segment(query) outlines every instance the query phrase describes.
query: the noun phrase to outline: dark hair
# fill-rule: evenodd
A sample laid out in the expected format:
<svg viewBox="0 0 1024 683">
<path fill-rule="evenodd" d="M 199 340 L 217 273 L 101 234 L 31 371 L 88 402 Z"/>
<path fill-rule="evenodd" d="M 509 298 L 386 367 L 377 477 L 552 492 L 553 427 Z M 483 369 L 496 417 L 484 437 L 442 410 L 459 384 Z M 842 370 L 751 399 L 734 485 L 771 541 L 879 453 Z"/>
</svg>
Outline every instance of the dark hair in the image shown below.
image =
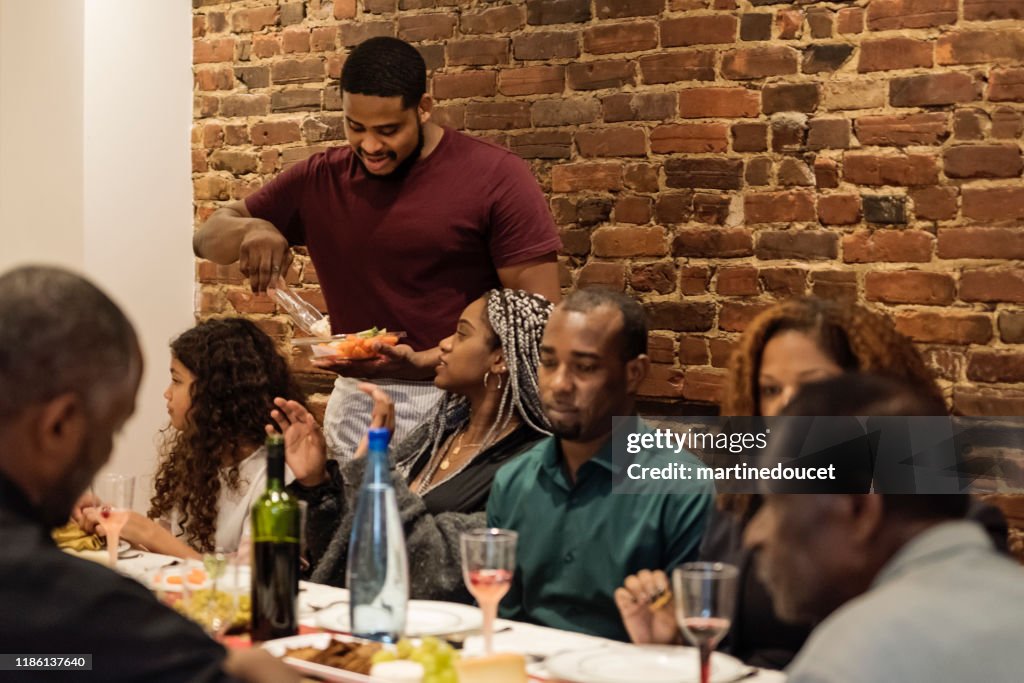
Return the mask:
<svg viewBox="0 0 1024 683">
<path fill-rule="evenodd" d="M 408 109 L 418 105 L 427 88 L 425 61 L 418 50 L 411 45 L 396 38 L 383 36 L 368 39 L 354 48 L 346 58 L 341 77 L 341 88 L 343 92 L 380 97 L 402 97 L 403 108 Z"/>
<path fill-rule="evenodd" d="M 921 391 L 920 387 L 905 380 L 860 373 L 848 373 L 837 377 L 804 385 L 780 414 L 784 416 L 872 417 L 923 417 L 948 415 L 945 404 L 935 396 Z M 966 513 L 970 498 L 963 494 L 883 494 L 886 510 L 911 519 L 931 519 L 962 518 Z M 865 439 L 852 442 L 846 446 L 850 450 L 862 449 L 873 441 L 865 435 Z M 875 472 L 876 452 L 870 453 L 869 476 Z M 834 430 L 834 422 L 819 421 L 827 429 Z M 904 457 L 910 456 L 910 452 L 899 454 Z"/>
<path fill-rule="evenodd" d="M 141 370 L 139 350 L 135 332 L 125 315 L 107 295 L 81 276 L 60 268 L 45 266 L 23 266 L 0 275 L 0 421 L 16 417 L 25 407 L 50 400 L 63 393 L 72 392 L 83 398 L 87 410 L 95 412 L 109 390 Z"/>
<path fill-rule="evenodd" d="M 586 313 L 605 305 L 620 312 L 623 322 L 620 337 L 622 341 L 622 359 L 626 361 L 631 360 L 647 352 L 648 335 L 646 315 L 642 306 L 633 298 L 621 292 L 602 287 L 589 287 L 572 292 L 559 306 L 562 310 Z"/>
<path fill-rule="evenodd" d="M 195 376 L 190 391 L 191 404 L 183 431 L 166 430 L 149 516 L 155 519 L 177 510 L 189 544 L 199 551 L 214 551 L 215 525 L 222 482 L 234 490 L 239 486 L 238 452 L 241 448 L 258 446 L 265 438 L 264 425 L 269 422 L 275 396 L 302 402 L 306 399 L 293 378 L 285 359 L 278 351 L 273 340 L 251 321 L 239 317 L 203 321 L 171 342 L 172 355 Z"/>
</svg>

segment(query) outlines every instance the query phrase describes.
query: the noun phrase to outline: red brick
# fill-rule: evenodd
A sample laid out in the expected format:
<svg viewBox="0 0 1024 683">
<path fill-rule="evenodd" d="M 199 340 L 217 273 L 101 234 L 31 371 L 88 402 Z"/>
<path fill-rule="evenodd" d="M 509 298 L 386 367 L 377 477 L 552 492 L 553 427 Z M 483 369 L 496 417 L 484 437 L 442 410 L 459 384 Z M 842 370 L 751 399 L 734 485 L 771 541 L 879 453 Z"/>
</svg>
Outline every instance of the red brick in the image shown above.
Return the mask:
<svg viewBox="0 0 1024 683">
<path fill-rule="evenodd" d="M 671 262 L 658 262 L 632 266 L 630 277 L 630 285 L 634 290 L 644 292 L 654 291 L 664 295 L 674 291 L 677 278 L 675 267 Z"/>
<path fill-rule="evenodd" d="M 853 54 L 856 47 L 848 43 L 824 43 L 807 46 L 804 50 L 801 71 L 805 74 L 811 74 L 833 72 L 840 70 Z"/>
<path fill-rule="evenodd" d="M 733 150 L 736 152 L 761 152 L 767 150 L 767 125 L 763 123 L 743 123 L 732 125 L 731 130 L 733 141 Z"/>
<path fill-rule="evenodd" d="M 1019 112 L 1013 110 L 1005 107 L 1001 107 L 992 113 L 991 118 L 992 123 L 990 131 L 990 136 L 994 139 L 1019 139 L 1024 132 L 1024 123 Z"/>
<path fill-rule="evenodd" d="M 1015 143 L 1011 145 L 969 145 L 947 148 L 944 153 L 944 171 L 947 176 L 953 178 L 1004 178 L 1019 177 L 1024 169 L 1024 161 L 1022 161 L 1020 149 Z"/>
<path fill-rule="evenodd" d="M 610 162 L 588 162 L 553 166 L 551 171 L 552 187 L 553 192 L 571 192 L 585 190 L 607 190 L 616 191 L 622 189 L 622 164 Z"/>
<path fill-rule="evenodd" d="M 630 127 L 615 127 L 601 129 L 583 130 L 576 133 L 576 145 L 582 157 L 646 156 L 647 152 L 646 138 L 643 129 Z"/>
<path fill-rule="evenodd" d="M 595 13 L 598 19 L 613 19 L 637 16 L 648 16 L 660 14 L 665 8 L 665 0 L 595 0 Z"/>
<path fill-rule="evenodd" d="M 935 239 L 931 234 L 922 231 L 878 230 L 873 232 L 858 232 L 844 236 L 842 241 L 843 253 L 843 260 L 848 263 L 899 262 L 911 263 L 916 262 L 929 262 L 932 257 L 933 246 Z"/>
<path fill-rule="evenodd" d="M 615 221 L 619 223 L 640 224 L 645 224 L 651 220 L 652 212 L 652 198 L 632 195 L 622 195 L 616 200 L 614 211 Z"/>
<path fill-rule="evenodd" d="M 651 152 L 656 153 L 685 153 L 726 152 L 728 148 L 728 129 L 727 124 L 721 123 L 711 124 L 671 124 L 659 125 L 652 130 L 650 135 L 651 143 Z"/>
<path fill-rule="evenodd" d="M 813 38 L 828 38 L 832 36 L 833 18 L 834 13 L 826 8 L 814 7 L 807 10 L 807 22 Z"/>
<path fill-rule="evenodd" d="M 732 43 L 737 39 L 738 22 L 735 16 L 720 14 L 667 19 L 660 22 L 662 47 L 691 46 L 693 45 Z"/>
<path fill-rule="evenodd" d="M 231 20 L 232 30 L 237 33 L 248 32 L 255 32 L 267 27 L 276 25 L 278 22 L 278 6 L 256 8 L 239 10 L 231 14 Z"/>
<path fill-rule="evenodd" d="M 781 40 L 792 40 L 801 37 L 804 18 L 803 11 L 796 9 L 780 9 L 776 15 L 776 25 L 778 29 L 778 38 Z"/>
<path fill-rule="evenodd" d="M 264 294 L 257 295 L 246 289 L 227 291 L 226 297 L 232 306 L 235 312 L 245 314 L 270 314 L 276 311 L 276 304 Z"/>
<path fill-rule="evenodd" d="M 605 286 L 621 291 L 625 289 L 625 267 L 622 263 L 590 262 L 582 267 L 578 274 L 576 284 L 578 288 L 596 285 Z"/>
<path fill-rule="evenodd" d="M 325 70 L 323 58 L 317 57 L 309 57 L 311 58 L 282 60 L 273 63 L 271 67 L 271 76 L 274 84 L 320 81 L 324 78 Z"/>
<path fill-rule="evenodd" d="M 832 270 L 820 270 L 812 272 L 811 295 L 823 299 L 845 302 L 856 302 L 858 298 L 857 283 L 857 276 L 855 272 Z"/>
<path fill-rule="evenodd" d="M 459 73 L 445 74 L 435 74 L 433 78 L 433 93 L 435 98 L 440 100 L 457 98 L 480 97 L 493 97 L 497 91 L 496 87 L 497 75 L 494 71 L 473 70 Z"/>
<path fill-rule="evenodd" d="M 748 266 L 728 267 L 719 269 L 716 281 L 716 292 L 722 296 L 755 296 L 760 293 L 757 268 Z"/>
<path fill-rule="evenodd" d="M 1024 303 L 1024 269 L 1018 268 L 1006 269 L 966 270 L 961 274 L 960 287 L 960 299 L 966 301 Z"/>
<path fill-rule="evenodd" d="M 244 123 L 225 124 L 224 131 L 224 141 L 229 145 L 244 145 L 251 144 L 251 139 L 247 125 Z"/>
<path fill-rule="evenodd" d="M 1020 259 L 1024 258 L 1024 230 L 1017 228 L 965 228 L 942 229 L 938 230 L 938 254 L 939 258 Z"/>
<path fill-rule="evenodd" d="M 300 88 L 286 88 L 273 93 L 271 99 L 271 107 L 274 112 L 306 111 L 321 110 L 321 97 L 322 91 L 318 89 Z M 335 139 L 340 139 L 344 138 L 343 133 Z M 338 131 L 344 133 L 339 126 Z"/>
<path fill-rule="evenodd" d="M 280 38 L 279 34 L 272 34 L 270 35 L 255 35 L 252 39 L 252 51 L 255 56 L 261 58 L 267 58 L 281 53 L 281 49 Z"/>
<path fill-rule="evenodd" d="M 645 304 L 645 308 L 648 318 L 649 329 L 658 329 L 671 330 L 679 332 L 705 332 L 712 327 L 714 319 L 714 304 L 707 302 L 689 302 L 664 301 Z"/>
<path fill-rule="evenodd" d="M 1000 313 L 998 320 L 998 325 L 1002 341 L 1006 343 L 1024 343 L 1024 311 L 1004 311 Z"/>
<path fill-rule="evenodd" d="M 356 17 L 356 0 L 334 0 L 333 12 L 335 19 L 351 19 Z"/>
<path fill-rule="evenodd" d="M 653 363 L 668 364 L 674 364 L 676 356 L 674 346 L 674 337 L 651 333 L 648 336 L 648 355 L 651 359 Z"/>
<path fill-rule="evenodd" d="M 580 53 L 578 32 L 571 32 L 540 31 L 513 36 L 513 57 L 518 60 L 542 60 L 572 58 L 578 57 Z"/>
<path fill-rule="evenodd" d="M 638 390 L 640 396 L 651 397 L 682 398 L 684 391 L 683 387 L 684 379 L 683 371 L 670 365 L 656 363 L 652 363 Z"/>
<path fill-rule="evenodd" d="M 679 269 L 679 289 L 681 294 L 686 295 L 697 295 L 706 293 L 710 279 L 710 273 L 708 268 L 704 266 L 684 266 Z"/>
<path fill-rule="evenodd" d="M 759 272 L 759 280 L 765 292 L 770 293 L 780 298 L 786 298 L 805 295 L 807 287 L 807 271 L 801 268 L 781 267 L 777 268 L 762 268 Z"/>
<path fill-rule="evenodd" d="M 863 116 L 856 119 L 855 124 L 857 136 L 862 145 L 884 145 L 904 147 L 914 145 L 938 145 L 949 137 L 948 114 L 943 112 L 911 114 L 899 116 Z"/>
<path fill-rule="evenodd" d="M 986 128 L 989 122 L 987 113 L 978 109 L 957 109 L 954 114 L 954 122 L 953 127 L 955 139 L 964 140 L 981 140 L 985 137 L 984 128 Z"/>
<path fill-rule="evenodd" d="M 208 170 L 207 157 L 207 153 L 201 149 L 191 149 L 191 165 L 192 173 L 204 173 Z"/>
<path fill-rule="evenodd" d="M 1018 352 L 1007 352 L 988 350 L 979 350 L 971 353 L 967 364 L 967 377 L 971 380 L 985 382 L 993 382 L 1016 383 L 1024 382 L 1024 353 Z"/>
<path fill-rule="evenodd" d="M 762 90 L 762 108 L 765 114 L 789 111 L 802 112 L 812 112 L 817 108 L 819 101 L 819 93 L 818 86 L 813 83 L 775 83 L 764 86 Z"/>
<path fill-rule="evenodd" d="M 679 117 L 684 118 L 736 118 L 757 117 L 760 113 L 760 100 L 757 91 L 741 88 L 709 88 L 699 87 L 683 89 L 679 94 Z"/>
<path fill-rule="evenodd" d="M 808 124 L 807 148 L 812 150 L 825 149 L 845 149 L 850 147 L 851 141 L 851 124 L 849 120 L 844 118 L 813 118 Z"/>
<path fill-rule="evenodd" d="M 563 66 L 530 66 L 513 69 L 504 69 L 500 71 L 498 89 L 501 94 L 509 96 L 537 94 L 553 94 L 560 93 L 564 90 L 565 82 L 565 70 Z"/>
<path fill-rule="evenodd" d="M 739 159 L 717 158 L 702 158 L 674 157 L 666 160 L 664 166 L 667 186 L 673 188 L 694 188 L 732 190 L 738 190 L 742 184 L 743 170 L 743 161 Z"/>
<path fill-rule="evenodd" d="M 408 42 L 438 41 L 453 37 L 457 17 L 449 14 L 433 13 L 434 14 L 400 15 L 397 21 L 397 29 L 398 37 Z"/>
<path fill-rule="evenodd" d="M 533 125 L 538 127 L 553 126 L 573 126 L 596 121 L 600 115 L 601 107 L 597 100 L 590 98 L 575 97 L 567 98 L 545 99 L 534 101 L 531 106 L 531 114 Z"/>
<path fill-rule="evenodd" d="M 729 258 L 744 257 L 753 255 L 753 239 L 750 230 L 735 228 L 726 229 L 700 229 L 678 230 L 672 245 L 672 255 L 701 258 Z"/>
<path fill-rule="evenodd" d="M 964 19 L 968 21 L 981 20 L 1024 19 L 1024 2 L 1020 0 L 964 0 L 963 5 Z"/>
<path fill-rule="evenodd" d="M 907 107 L 945 105 L 961 102 L 971 102 L 980 98 L 980 87 L 969 74 L 956 72 L 923 75 L 892 79 L 890 83 L 890 104 L 895 107 Z"/>
<path fill-rule="evenodd" d="M 671 93 L 617 93 L 601 98 L 605 124 L 625 121 L 659 121 L 675 118 L 677 97 Z"/>
<path fill-rule="evenodd" d="M 820 222 L 824 225 L 847 225 L 859 223 L 861 219 L 861 201 L 859 195 L 826 195 L 818 198 L 817 210 Z"/>
<path fill-rule="evenodd" d="M 807 260 L 828 259 L 836 259 L 838 252 L 839 236 L 833 232 L 813 230 L 786 230 L 782 231 L 763 231 L 759 233 L 755 254 L 761 260 L 787 259 Z"/>
<path fill-rule="evenodd" d="M 507 64 L 509 60 L 509 40 L 505 38 L 473 38 L 471 39 L 461 39 L 449 41 L 446 45 L 447 62 L 449 66 L 481 66 Z"/>
<path fill-rule="evenodd" d="M 996 390 L 970 386 L 956 385 L 954 389 L 953 398 L 954 410 L 956 414 L 968 416 L 1017 416 L 1024 415 L 1024 392 L 1010 390 L 1004 388 Z"/>
<path fill-rule="evenodd" d="M 300 28 L 288 28 L 281 33 L 281 42 L 283 52 L 287 54 L 292 53 L 305 53 L 310 51 L 310 34 L 308 29 Z"/>
<path fill-rule="evenodd" d="M 808 192 L 797 191 L 760 193 L 749 193 L 744 196 L 745 224 L 772 223 L 784 223 L 806 221 L 814 221 L 816 217 L 813 195 Z"/>
<path fill-rule="evenodd" d="M 866 40 L 860 44 L 860 55 L 858 65 L 858 71 L 863 73 L 877 71 L 929 67 L 933 66 L 933 43 L 926 40 L 918 40 L 902 37 L 874 40 Z"/>
<path fill-rule="evenodd" d="M 1024 187 L 975 188 L 963 188 L 962 195 L 962 211 L 965 218 L 987 221 L 1017 221 L 1024 220 Z"/>
<path fill-rule="evenodd" d="M 602 227 L 594 231 L 592 238 L 592 247 L 594 255 L 602 257 L 621 258 L 640 256 L 661 256 L 667 254 L 667 243 L 665 231 L 662 227 L 631 227 Z"/>
<path fill-rule="evenodd" d="M 232 118 L 237 117 L 265 115 L 270 113 L 270 98 L 264 94 L 233 94 L 222 98 L 220 105 L 220 111 L 223 116 Z"/>
<path fill-rule="evenodd" d="M 567 72 L 567 80 L 569 87 L 575 90 L 592 90 L 610 88 L 620 88 L 626 84 L 633 85 L 636 79 L 634 63 L 624 60 L 612 60 L 569 64 Z"/>
<path fill-rule="evenodd" d="M 586 29 L 583 33 L 583 45 L 585 51 L 594 54 L 628 53 L 649 50 L 658 46 L 657 26 L 649 22 L 633 22 L 629 23 L 596 25 Z"/>
<path fill-rule="evenodd" d="M 693 193 L 685 190 L 685 192 L 660 192 L 656 198 L 656 222 L 663 224 L 680 224 L 688 222 L 692 217 Z"/>
<path fill-rule="evenodd" d="M 506 145 L 515 153 L 525 159 L 541 158 L 546 159 L 569 159 L 572 155 L 572 134 L 567 131 L 538 130 L 510 136 Z"/>
<path fill-rule="evenodd" d="M 331 27 L 322 27 L 312 28 L 310 35 L 310 46 L 313 51 L 332 51 L 336 49 L 338 32 L 337 27 L 329 26 Z"/>
<path fill-rule="evenodd" d="M 757 157 L 750 159 L 747 163 L 744 178 L 748 186 L 753 187 L 766 187 L 772 184 L 772 176 L 773 164 L 770 157 Z"/>
<path fill-rule="evenodd" d="M 732 198 L 726 195 L 715 194 L 695 193 L 693 200 L 693 221 L 700 223 L 718 225 L 724 225 L 728 216 Z"/>
<path fill-rule="evenodd" d="M 879 301 L 892 304 L 944 305 L 952 303 L 955 293 L 955 286 L 952 277 L 947 274 L 923 271 L 879 272 L 868 272 L 865 278 L 865 298 L 871 301 Z"/>
<path fill-rule="evenodd" d="M 988 315 L 968 313 L 959 313 L 948 309 L 941 312 L 900 312 L 895 315 L 894 323 L 898 331 L 916 342 L 950 344 L 986 344 L 992 337 L 992 322 Z"/>
<path fill-rule="evenodd" d="M 1024 101 L 1024 68 L 993 68 L 990 74 L 988 85 L 988 100 L 993 101 Z"/>
<path fill-rule="evenodd" d="M 923 28 L 956 23 L 958 13 L 957 0 L 873 0 L 867 7 L 867 25 L 872 30 L 887 30 L 907 28 Z"/>
<path fill-rule="evenodd" d="M 687 51 L 681 52 L 647 55 L 643 56 L 638 60 L 642 77 L 646 84 L 672 83 L 680 81 L 710 81 L 715 79 L 715 53 L 708 51 Z"/>
<path fill-rule="evenodd" d="M 371 38 L 381 36 L 395 36 L 395 24 L 394 20 L 370 21 L 365 19 L 355 22 L 346 22 L 340 26 L 340 42 L 345 47 L 351 48 Z"/>
<path fill-rule="evenodd" d="M 468 104 L 466 108 L 466 128 L 473 130 L 502 130 L 530 128 L 530 106 L 529 102 L 511 101 L 498 102 L 490 101 L 476 101 Z"/>
<path fill-rule="evenodd" d="M 856 34 L 862 33 L 864 29 L 864 8 L 856 7 L 840 9 L 837 13 L 837 18 L 836 27 L 837 33 L 841 35 Z"/>
<path fill-rule="evenodd" d="M 219 39 L 208 40 L 198 39 L 193 41 L 193 64 L 221 62 L 231 62 L 234 58 L 235 38 L 217 38 Z"/>
<path fill-rule="evenodd" d="M 740 41 L 765 41 L 771 39 L 773 16 L 771 13 L 743 13 L 740 18 Z"/>
<path fill-rule="evenodd" d="M 709 358 L 709 344 L 707 339 L 698 336 L 686 334 L 679 335 L 679 344 L 678 359 L 681 365 L 704 365 L 708 364 Z"/>
<path fill-rule="evenodd" d="M 962 31 L 941 36 L 936 43 L 936 61 L 942 65 L 989 63 L 1003 61 L 1024 62 L 1024 33 L 1018 28 L 999 31 Z"/>
<path fill-rule="evenodd" d="M 251 129 L 251 135 L 254 145 L 278 145 L 301 140 L 301 135 L 299 123 L 295 121 L 275 121 L 271 122 L 262 122 L 254 124 Z"/>
<path fill-rule="evenodd" d="M 509 6 L 495 7 L 478 12 L 461 14 L 459 22 L 461 34 L 476 34 L 487 35 L 513 31 L 523 27 L 525 23 L 525 7 L 511 5 Z"/>
<path fill-rule="evenodd" d="M 213 170 L 228 171 L 236 175 L 249 173 L 253 173 L 257 170 L 258 164 L 258 159 L 255 154 L 248 152 L 244 152 L 224 150 L 218 150 L 210 155 L 209 162 L 210 166 Z"/>
<path fill-rule="evenodd" d="M 727 376 L 724 371 L 699 368 L 692 368 L 685 371 L 682 387 L 683 399 L 714 404 L 718 404 L 723 397 Z"/>
<path fill-rule="evenodd" d="M 957 190 L 953 187 L 930 187 L 910 191 L 908 194 L 914 205 L 915 214 L 918 219 L 933 220 L 950 220 L 956 218 L 957 208 Z"/>
<path fill-rule="evenodd" d="M 528 24 L 535 25 L 585 22 L 591 19 L 590 0 L 526 0 Z"/>
<path fill-rule="evenodd" d="M 205 91 L 226 90 L 230 90 L 234 88 L 234 71 L 230 65 L 225 66 L 194 70 L 194 81 L 199 90 Z"/>
<path fill-rule="evenodd" d="M 757 79 L 771 76 L 793 74 L 797 73 L 799 53 L 792 48 L 785 46 L 768 46 L 747 48 L 729 51 L 724 54 L 721 70 L 723 76 L 732 80 Z"/>
<path fill-rule="evenodd" d="M 659 189 L 659 174 L 657 166 L 650 164 L 627 164 L 623 170 L 623 178 L 625 186 L 640 192 L 657 192 Z"/>
<path fill-rule="evenodd" d="M 761 313 L 773 304 L 767 303 L 745 303 L 730 301 L 722 303 L 719 315 L 718 325 L 721 330 L 732 332 L 743 332 L 751 321 Z"/>
<path fill-rule="evenodd" d="M 883 156 L 874 154 L 846 153 L 844 157 L 844 178 L 849 182 L 861 185 L 896 185 L 909 186 L 932 185 L 938 182 L 938 166 L 936 157 L 929 155 L 908 154 L 897 156 Z"/>
</svg>

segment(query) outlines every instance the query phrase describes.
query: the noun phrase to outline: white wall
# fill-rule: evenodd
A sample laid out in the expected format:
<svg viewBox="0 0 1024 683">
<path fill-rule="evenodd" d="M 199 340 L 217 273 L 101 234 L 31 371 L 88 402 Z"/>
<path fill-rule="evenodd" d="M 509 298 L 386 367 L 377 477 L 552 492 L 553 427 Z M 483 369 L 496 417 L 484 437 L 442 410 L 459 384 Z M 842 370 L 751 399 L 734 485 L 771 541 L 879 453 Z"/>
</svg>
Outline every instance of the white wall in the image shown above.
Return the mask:
<svg viewBox="0 0 1024 683">
<path fill-rule="evenodd" d="M 193 323 L 194 266 L 191 251 L 192 210 L 189 139 L 191 123 L 191 4 L 185 0 L 146 1 L 130 0 L 0 0 L 0 187 L 2 203 L 0 270 L 29 260 L 57 262 L 82 271 L 120 303 L 137 328 L 146 362 L 135 415 L 120 436 L 108 469 L 150 475 L 155 463 L 154 437 L 167 420 L 163 391 L 167 383 L 168 341 Z M 136 507 L 145 507 L 144 494 L 136 494 Z"/>
</svg>

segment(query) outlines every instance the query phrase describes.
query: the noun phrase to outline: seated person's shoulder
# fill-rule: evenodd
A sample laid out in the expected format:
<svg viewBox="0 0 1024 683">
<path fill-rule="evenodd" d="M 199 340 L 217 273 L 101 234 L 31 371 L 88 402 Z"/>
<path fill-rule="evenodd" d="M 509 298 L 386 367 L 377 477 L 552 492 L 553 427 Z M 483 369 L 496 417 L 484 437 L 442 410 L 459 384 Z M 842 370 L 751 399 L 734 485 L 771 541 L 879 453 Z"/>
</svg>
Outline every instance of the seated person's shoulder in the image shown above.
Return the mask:
<svg viewBox="0 0 1024 683">
<path fill-rule="evenodd" d="M 551 444 L 551 437 L 540 440 L 529 445 L 518 455 L 510 459 L 497 470 L 494 479 L 495 485 L 507 485 L 528 477 L 530 481 L 534 480 L 537 472 L 540 468 Z"/>
</svg>

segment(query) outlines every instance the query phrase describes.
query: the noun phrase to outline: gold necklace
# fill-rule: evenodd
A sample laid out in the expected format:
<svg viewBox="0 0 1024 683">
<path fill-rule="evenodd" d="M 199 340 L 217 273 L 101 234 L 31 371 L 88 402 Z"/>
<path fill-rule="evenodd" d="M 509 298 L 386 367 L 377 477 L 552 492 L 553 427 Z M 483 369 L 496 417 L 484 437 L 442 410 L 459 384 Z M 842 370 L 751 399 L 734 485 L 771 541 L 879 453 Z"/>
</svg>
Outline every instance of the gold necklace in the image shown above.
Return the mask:
<svg viewBox="0 0 1024 683">
<path fill-rule="evenodd" d="M 453 447 L 449 449 L 439 465 L 439 469 L 443 471 L 447 471 L 451 465 L 450 460 L 453 456 L 456 456 L 460 453 L 463 446 L 463 440 L 466 432 L 462 431 L 459 436 Z M 471 443 L 464 445 L 468 446 L 479 446 L 479 443 Z"/>
</svg>

